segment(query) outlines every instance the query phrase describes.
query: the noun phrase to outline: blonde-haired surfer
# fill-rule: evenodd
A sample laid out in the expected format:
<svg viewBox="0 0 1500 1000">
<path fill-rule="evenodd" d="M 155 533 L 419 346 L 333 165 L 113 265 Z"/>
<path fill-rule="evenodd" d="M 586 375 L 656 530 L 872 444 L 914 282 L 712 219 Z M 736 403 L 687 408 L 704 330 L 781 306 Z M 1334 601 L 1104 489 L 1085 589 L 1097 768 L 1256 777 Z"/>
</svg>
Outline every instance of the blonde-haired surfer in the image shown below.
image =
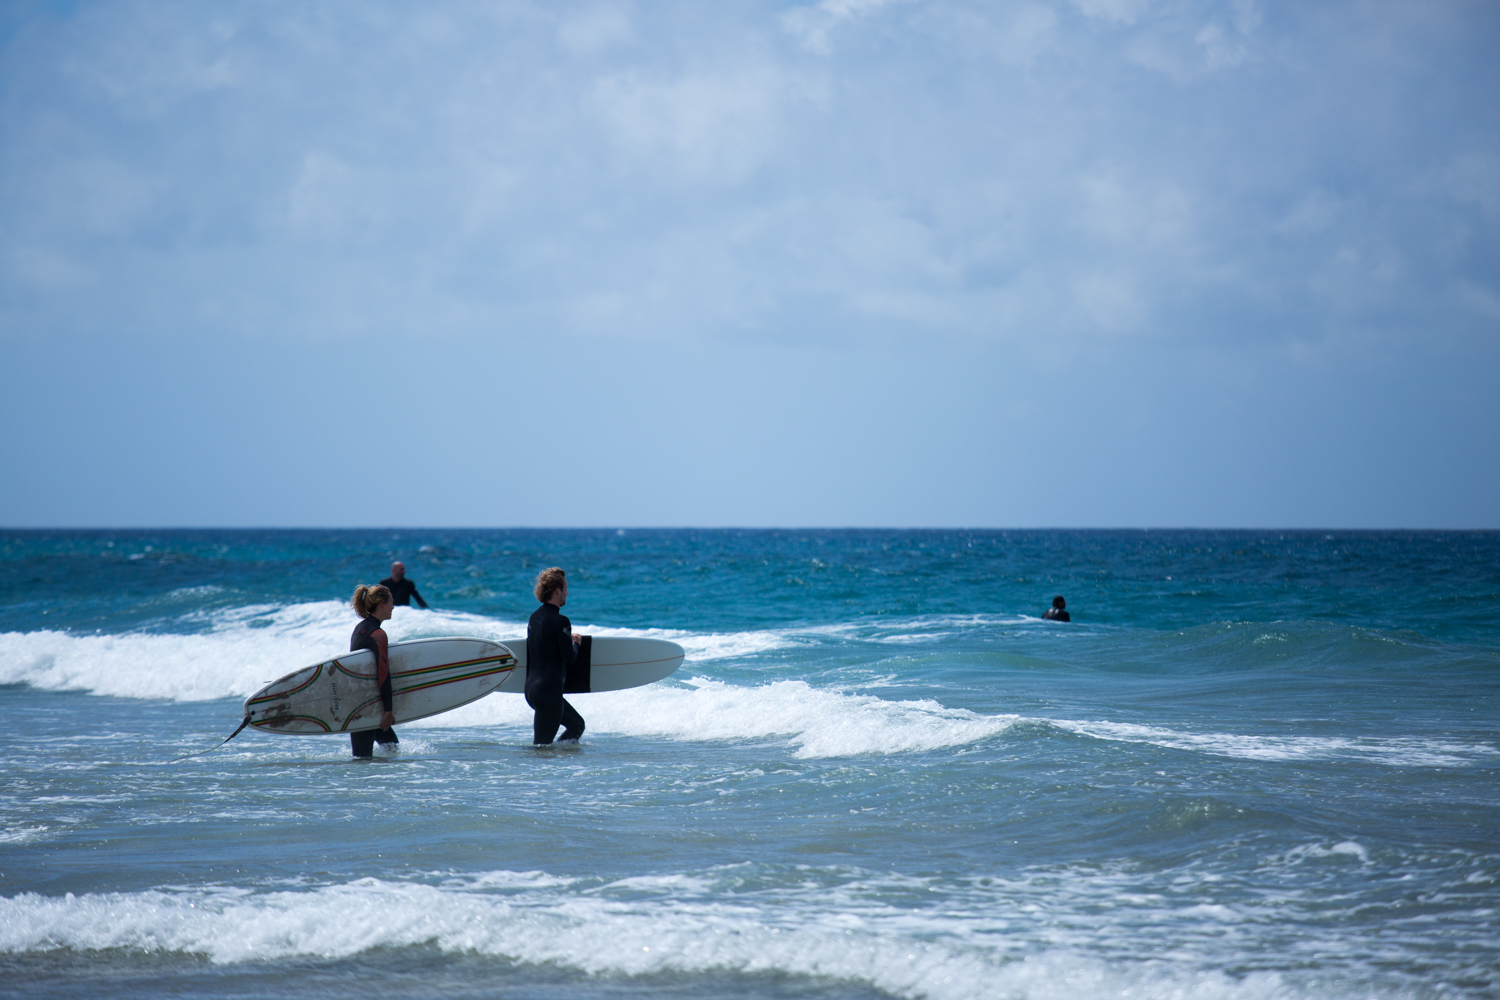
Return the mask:
<svg viewBox="0 0 1500 1000">
<path fill-rule="evenodd" d="M 394 732 L 393 698 L 388 656 L 388 638 L 380 624 L 391 618 L 393 613 L 393 601 L 391 591 L 383 585 L 370 586 L 360 585 L 354 591 L 351 606 L 362 618 L 351 635 L 350 650 L 369 649 L 375 653 L 378 683 L 384 712 L 378 730 L 364 730 L 349 733 L 354 757 L 372 757 L 374 743 L 397 744 L 399 740 Z"/>
</svg>

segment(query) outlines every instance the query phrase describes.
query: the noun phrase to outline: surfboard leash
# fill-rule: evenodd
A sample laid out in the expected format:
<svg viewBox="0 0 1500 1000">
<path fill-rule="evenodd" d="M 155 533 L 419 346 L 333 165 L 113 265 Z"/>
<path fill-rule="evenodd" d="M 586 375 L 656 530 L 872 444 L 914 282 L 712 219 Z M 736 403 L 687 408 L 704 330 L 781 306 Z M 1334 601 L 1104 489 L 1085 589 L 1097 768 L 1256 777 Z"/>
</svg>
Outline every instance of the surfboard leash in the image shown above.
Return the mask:
<svg viewBox="0 0 1500 1000">
<path fill-rule="evenodd" d="M 237 729 L 218 744 L 206 750 L 184 755 L 167 762 L 172 763 L 198 756 L 204 755 L 218 749 L 233 739 L 249 725 L 252 717 L 248 712 Z"/>
</svg>

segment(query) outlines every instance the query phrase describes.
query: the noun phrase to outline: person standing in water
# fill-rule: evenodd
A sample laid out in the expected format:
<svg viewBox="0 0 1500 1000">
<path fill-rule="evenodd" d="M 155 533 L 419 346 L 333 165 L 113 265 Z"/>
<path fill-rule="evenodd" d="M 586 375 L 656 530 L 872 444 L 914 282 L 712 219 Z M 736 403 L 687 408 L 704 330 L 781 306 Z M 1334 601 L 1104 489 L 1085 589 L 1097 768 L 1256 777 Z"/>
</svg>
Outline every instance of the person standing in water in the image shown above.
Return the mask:
<svg viewBox="0 0 1500 1000">
<path fill-rule="evenodd" d="M 1042 617 L 1046 620 L 1067 622 L 1071 621 L 1070 614 L 1065 610 L 1066 604 L 1064 597 L 1060 595 L 1054 597 L 1051 608 L 1046 611 Z"/>
<path fill-rule="evenodd" d="M 579 646 L 584 637 L 572 635 L 570 620 L 559 611 L 567 602 L 568 586 L 564 571 L 556 566 L 541 571 L 536 579 L 534 592 L 541 605 L 529 618 L 527 638 L 527 670 L 525 693 L 526 701 L 534 710 L 534 745 L 548 745 L 554 742 L 559 725 L 566 726 L 560 739 L 577 741 L 585 730 L 585 720 L 563 697 L 567 668 L 577 659 Z"/>
<path fill-rule="evenodd" d="M 381 585 L 389 590 L 396 605 L 409 606 L 413 596 L 421 608 L 427 609 L 428 605 L 418 592 L 414 582 L 405 577 L 406 567 L 402 561 L 394 561 L 391 566 L 391 576 L 381 581 Z"/>
<path fill-rule="evenodd" d="M 393 616 L 393 599 L 390 590 L 384 585 L 369 586 L 360 585 L 355 589 L 351 605 L 362 618 L 351 635 L 350 652 L 366 648 L 374 652 L 376 660 L 376 676 L 384 711 L 379 729 L 350 732 L 352 754 L 358 758 L 372 757 L 374 744 L 399 744 L 399 739 L 394 732 L 393 695 L 388 656 L 388 637 L 380 625 Z"/>
</svg>

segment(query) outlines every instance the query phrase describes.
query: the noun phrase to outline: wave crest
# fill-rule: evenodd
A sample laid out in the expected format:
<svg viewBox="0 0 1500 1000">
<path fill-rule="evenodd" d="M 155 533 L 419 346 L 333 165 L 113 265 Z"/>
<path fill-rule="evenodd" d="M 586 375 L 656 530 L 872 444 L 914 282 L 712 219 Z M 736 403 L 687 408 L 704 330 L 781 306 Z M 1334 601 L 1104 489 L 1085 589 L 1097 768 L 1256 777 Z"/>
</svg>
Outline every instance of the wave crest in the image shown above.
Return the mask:
<svg viewBox="0 0 1500 1000">
<path fill-rule="evenodd" d="M 343 958 L 376 948 L 434 946 L 448 953 L 468 952 L 526 963 L 564 965 L 592 974 L 692 973 L 719 970 L 786 973 L 866 983 L 895 996 L 957 1000 L 1019 995 L 1035 999 L 1186 996 L 1243 1000 L 1302 995 L 1273 973 L 1253 973 L 1242 978 L 1146 962 L 1109 964 L 1064 948 L 1029 954 L 1026 936 L 966 936 L 944 914 L 879 905 L 830 907 L 810 898 L 804 908 L 775 907 L 748 895 L 722 899 L 686 891 L 654 892 L 639 879 L 588 890 L 535 873 L 494 873 L 501 878 L 451 879 L 444 885 L 364 879 L 310 890 L 257 892 L 244 889 L 202 888 L 44 897 L 30 892 L 0 901 L 0 951 L 114 949 L 205 955 L 218 965 L 304 956 Z"/>
<path fill-rule="evenodd" d="M 1020 719 L 1014 715 L 984 715 L 963 709 L 949 709 L 932 700 L 890 701 L 870 696 L 816 688 L 803 681 L 786 680 L 750 687 L 693 677 L 682 686 L 657 685 L 600 695 L 570 695 L 587 719 L 589 733 L 694 740 L 790 740 L 800 758 L 834 757 L 870 753 L 888 754 L 930 750 L 973 743 L 1002 733 Z M 531 711 L 519 696 L 496 695 L 411 726 L 417 728 L 512 725 L 530 727 Z"/>
</svg>

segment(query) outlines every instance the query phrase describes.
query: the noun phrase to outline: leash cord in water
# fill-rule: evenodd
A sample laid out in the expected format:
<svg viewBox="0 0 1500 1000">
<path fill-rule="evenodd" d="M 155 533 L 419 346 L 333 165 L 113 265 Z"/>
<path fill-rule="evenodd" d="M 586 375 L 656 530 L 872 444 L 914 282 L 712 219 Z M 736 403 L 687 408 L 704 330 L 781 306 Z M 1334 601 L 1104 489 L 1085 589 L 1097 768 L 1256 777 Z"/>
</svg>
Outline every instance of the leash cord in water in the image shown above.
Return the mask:
<svg viewBox="0 0 1500 1000">
<path fill-rule="evenodd" d="M 168 763 L 172 763 L 198 756 L 204 755 L 218 749 L 237 736 L 251 722 L 251 714 L 246 714 L 238 728 L 221 742 L 206 750 L 185 755 L 168 761 Z"/>
</svg>

